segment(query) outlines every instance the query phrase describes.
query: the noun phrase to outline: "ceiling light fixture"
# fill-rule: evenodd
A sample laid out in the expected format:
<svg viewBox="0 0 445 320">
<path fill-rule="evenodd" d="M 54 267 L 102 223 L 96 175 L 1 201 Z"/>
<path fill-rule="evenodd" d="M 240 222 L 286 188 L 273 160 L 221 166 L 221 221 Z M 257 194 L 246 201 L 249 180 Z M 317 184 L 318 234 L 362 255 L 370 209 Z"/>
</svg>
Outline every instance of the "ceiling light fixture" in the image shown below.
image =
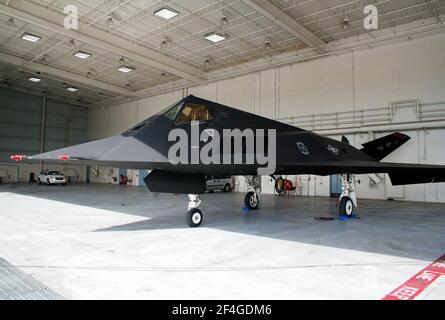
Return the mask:
<svg viewBox="0 0 445 320">
<path fill-rule="evenodd" d="M 75 52 L 74 56 L 81 59 L 86 59 L 92 56 L 91 55 L 91 54 L 81 51 L 80 51 L 76 53 Z"/>
<path fill-rule="evenodd" d="M 227 16 L 224 15 L 221 19 L 220 22 L 221 29 L 222 27 L 223 29 L 227 27 L 228 23 L 228 19 Z"/>
<path fill-rule="evenodd" d="M 168 7 L 162 7 L 154 12 L 155 15 L 162 18 L 166 20 L 169 20 L 179 15 L 179 12 L 175 10 Z"/>
<path fill-rule="evenodd" d="M 223 35 L 215 32 L 211 33 L 210 33 L 206 35 L 205 34 L 205 39 L 209 41 L 214 43 L 218 43 L 222 41 L 226 40 L 226 36 Z"/>
<path fill-rule="evenodd" d="M 346 16 L 345 16 L 342 23 L 343 27 L 345 30 L 349 28 L 351 23 L 350 22 L 349 18 Z"/>
<path fill-rule="evenodd" d="M 22 36 L 21 39 L 32 42 L 36 43 L 37 42 L 41 40 L 41 37 L 25 32 Z"/>
<path fill-rule="evenodd" d="M 75 87 L 69 87 L 65 90 L 72 92 L 76 92 L 80 90 L 79 89 Z"/>
<path fill-rule="evenodd" d="M 204 60 L 204 66 L 205 68 L 209 68 L 211 64 L 211 59 L 208 57 L 207 56 Z"/>
<path fill-rule="evenodd" d="M 161 51 L 166 49 L 169 45 L 169 41 L 168 38 L 164 37 L 161 41 L 160 45 Z"/>
<path fill-rule="evenodd" d="M 109 16 L 106 21 L 106 24 L 110 27 L 112 27 L 114 23 L 113 17 Z"/>
<path fill-rule="evenodd" d="M 30 77 L 28 80 L 32 82 L 37 83 L 41 81 L 43 79 L 36 77 Z"/>
<path fill-rule="evenodd" d="M 118 70 L 124 73 L 128 73 L 133 71 L 136 70 L 132 67 L 126 66 L 121 66 Z"/>
</svg>

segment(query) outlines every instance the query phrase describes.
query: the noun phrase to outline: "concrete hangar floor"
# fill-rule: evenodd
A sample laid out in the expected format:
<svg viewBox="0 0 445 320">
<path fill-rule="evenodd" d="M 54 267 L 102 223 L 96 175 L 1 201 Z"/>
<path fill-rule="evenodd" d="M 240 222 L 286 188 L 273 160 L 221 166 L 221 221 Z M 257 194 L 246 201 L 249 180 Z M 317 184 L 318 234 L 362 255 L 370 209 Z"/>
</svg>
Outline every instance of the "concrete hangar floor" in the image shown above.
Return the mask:
<svg viewBox="0 0 445 320">
<path fill-rule="evenodd" d="M 184 209 L 187 203 L 186 196 L 151 194 L 144 188 L 92 184 L 54 187 L 32 185 L 0 186 L 0 299 L 186 299 L 381 299 L 398 288 L 445 253 L 445 204 L 438 204 L 361 200 L 359 210 L 360 220 L 324 221 L 313 219 L 318 216 L 336 215 L 336 199 L 322 198 L 263 196 L 261 210 L 246 213 L 242 210 L 244 193 L 218 193 L 204 195 L 205 220 L 201 228 L 189 228 L 185 222 Z M 426 286 L 416 299 L 443 299 L 445 295 L 445 275 Z"/>
</svg>

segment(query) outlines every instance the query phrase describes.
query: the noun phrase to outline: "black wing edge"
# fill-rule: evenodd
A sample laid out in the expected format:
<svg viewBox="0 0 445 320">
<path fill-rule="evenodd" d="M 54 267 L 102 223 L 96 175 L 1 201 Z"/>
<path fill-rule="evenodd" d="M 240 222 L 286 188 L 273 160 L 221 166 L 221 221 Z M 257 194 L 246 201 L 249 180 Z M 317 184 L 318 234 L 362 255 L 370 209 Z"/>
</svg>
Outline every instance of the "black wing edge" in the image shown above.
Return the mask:
<svg viewBox="0 0 445 320">
<path fill-rule="evenodd" d="M 364 163 L 355 164 L 353 163 L 350 164 L 350 170 L 356 171 L 360 171 L 363 173 L 387 173 L 389 176 L 393 186 L 431 183 L 436 183 L 445 182 L 445 165 L 439 165 L 418 164 L 398 163 L 391 163 L 379 162 L 374 164 L 370 163 L 368 165 Z"/>
<path fill-rule="evenodd" d="M 445 182 L 445 165 L 439 165 L 416 164 L 400 163 L 391 163 L 379 162 L 375 164 L 369 163 L 367 166 L 365 163 L 353 164 L 355 163 L 350 164 L 351 171 L 358 171 L 362 173 L 387 173 L 389 176 L 393 186 L 431 183 L 436 183 Z"/>
<path fill-rule="evenodd" d="M 445 172 L 439 173 L 438 171 L 437 173 L 431 172 L 434 170 L 414 169 L 409 172 L 401 173 L 390 173 L 388 174 L 391 180 L 392 185 L 396 186 L 401 185 L 419 184 L 426 183 L 436 183 L 445 182 Z"/>
<path fill-rule="evenodd" d="M 380 161 L 399 148 L 412 138 L 406 135 L 399 132 L 394 133 L 389 135 L 372 141 L 362 145 L 364 148 L 360 150 L 369 156 L 378 161 Z"/>
<path fill-rule="evenodd" d="M 339 162 L 319 162 L 292 164 L 285 165 L 281 173 L 289 175 L 298 174 L 311 174 L 325 176 L 339 174 L 369 174 L 373 173 L 377 174 L 384 173 L 388 174 L 393 185 L 408 185 L 415 184 L 436 183 L 445 182 L 445 165 L 412 164 L 406 163 L 392 163 L 382 162 L 360 161 L 343 161 Z"/>
</svg>

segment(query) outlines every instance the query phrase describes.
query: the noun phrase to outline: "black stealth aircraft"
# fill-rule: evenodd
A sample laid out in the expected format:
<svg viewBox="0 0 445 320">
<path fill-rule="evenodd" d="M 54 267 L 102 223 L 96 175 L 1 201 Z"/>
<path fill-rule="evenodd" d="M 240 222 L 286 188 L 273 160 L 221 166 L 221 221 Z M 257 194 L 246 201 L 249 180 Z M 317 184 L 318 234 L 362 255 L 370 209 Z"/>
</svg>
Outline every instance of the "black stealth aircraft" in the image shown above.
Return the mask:
<svg viewBox="0 0 445 320">
<path fill-rule="evenodd" d="M 206 190 L 205 176 L 232 175 L 245 176 L 249 189 L 245 199 L 246 208 L 255 209 L 259 207 L 261 190 L 258 175 L 269 175 L 274 178 L 279 175 L 300 174 L 329 175 L 338 174 L 342 176 L 343 192 L 339 201 L 339 214 L 350 216 L 357 205 L 354 174 L 388 173 L 393 185 L 445 182 L 445 166 L 379 162 L 408 141 L 409 137 L 399 132 L 367 143 L 361 150 L 352 147 L 344 136 L 341 142 L 282 123 L 193 96 L 188 96 L 172 106 L 119 135 L 75 146 L 33 156 L 11 156 L 11 160 L 42 160 L 46 162 L 63 161 L 70 163 L 133 169 L 147 169 L 152 171 L 144 180 L 149 190 L 155 192 L 188 194 L 190 199 L 186 222 L 193 228 L 202 224 L 203 216 L 199 206 L 201 202 L 198 196 Z M 186 148 L 179 148 L 179 141 L 186 142 Z M 253 140 L 247 133 L 253 133 Z"/>
</svg>

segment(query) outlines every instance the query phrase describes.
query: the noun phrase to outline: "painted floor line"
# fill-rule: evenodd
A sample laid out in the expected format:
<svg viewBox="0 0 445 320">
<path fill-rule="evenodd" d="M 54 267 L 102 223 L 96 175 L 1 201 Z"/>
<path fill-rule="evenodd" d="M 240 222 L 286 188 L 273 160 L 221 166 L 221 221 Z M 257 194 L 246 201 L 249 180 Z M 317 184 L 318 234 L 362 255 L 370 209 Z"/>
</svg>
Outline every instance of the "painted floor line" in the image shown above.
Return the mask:
<svg viewBox="0 0 445 320">
<path fill-rule="evenodd" d="M 445 275 L 445 255 L 435 261 L 419 272 L 411 278 L 389 294 L 385 296 L 382 300 L 414 300 L 418 296 L 428 287 L 435 281 L 440 277 Z"/>
</svg>

